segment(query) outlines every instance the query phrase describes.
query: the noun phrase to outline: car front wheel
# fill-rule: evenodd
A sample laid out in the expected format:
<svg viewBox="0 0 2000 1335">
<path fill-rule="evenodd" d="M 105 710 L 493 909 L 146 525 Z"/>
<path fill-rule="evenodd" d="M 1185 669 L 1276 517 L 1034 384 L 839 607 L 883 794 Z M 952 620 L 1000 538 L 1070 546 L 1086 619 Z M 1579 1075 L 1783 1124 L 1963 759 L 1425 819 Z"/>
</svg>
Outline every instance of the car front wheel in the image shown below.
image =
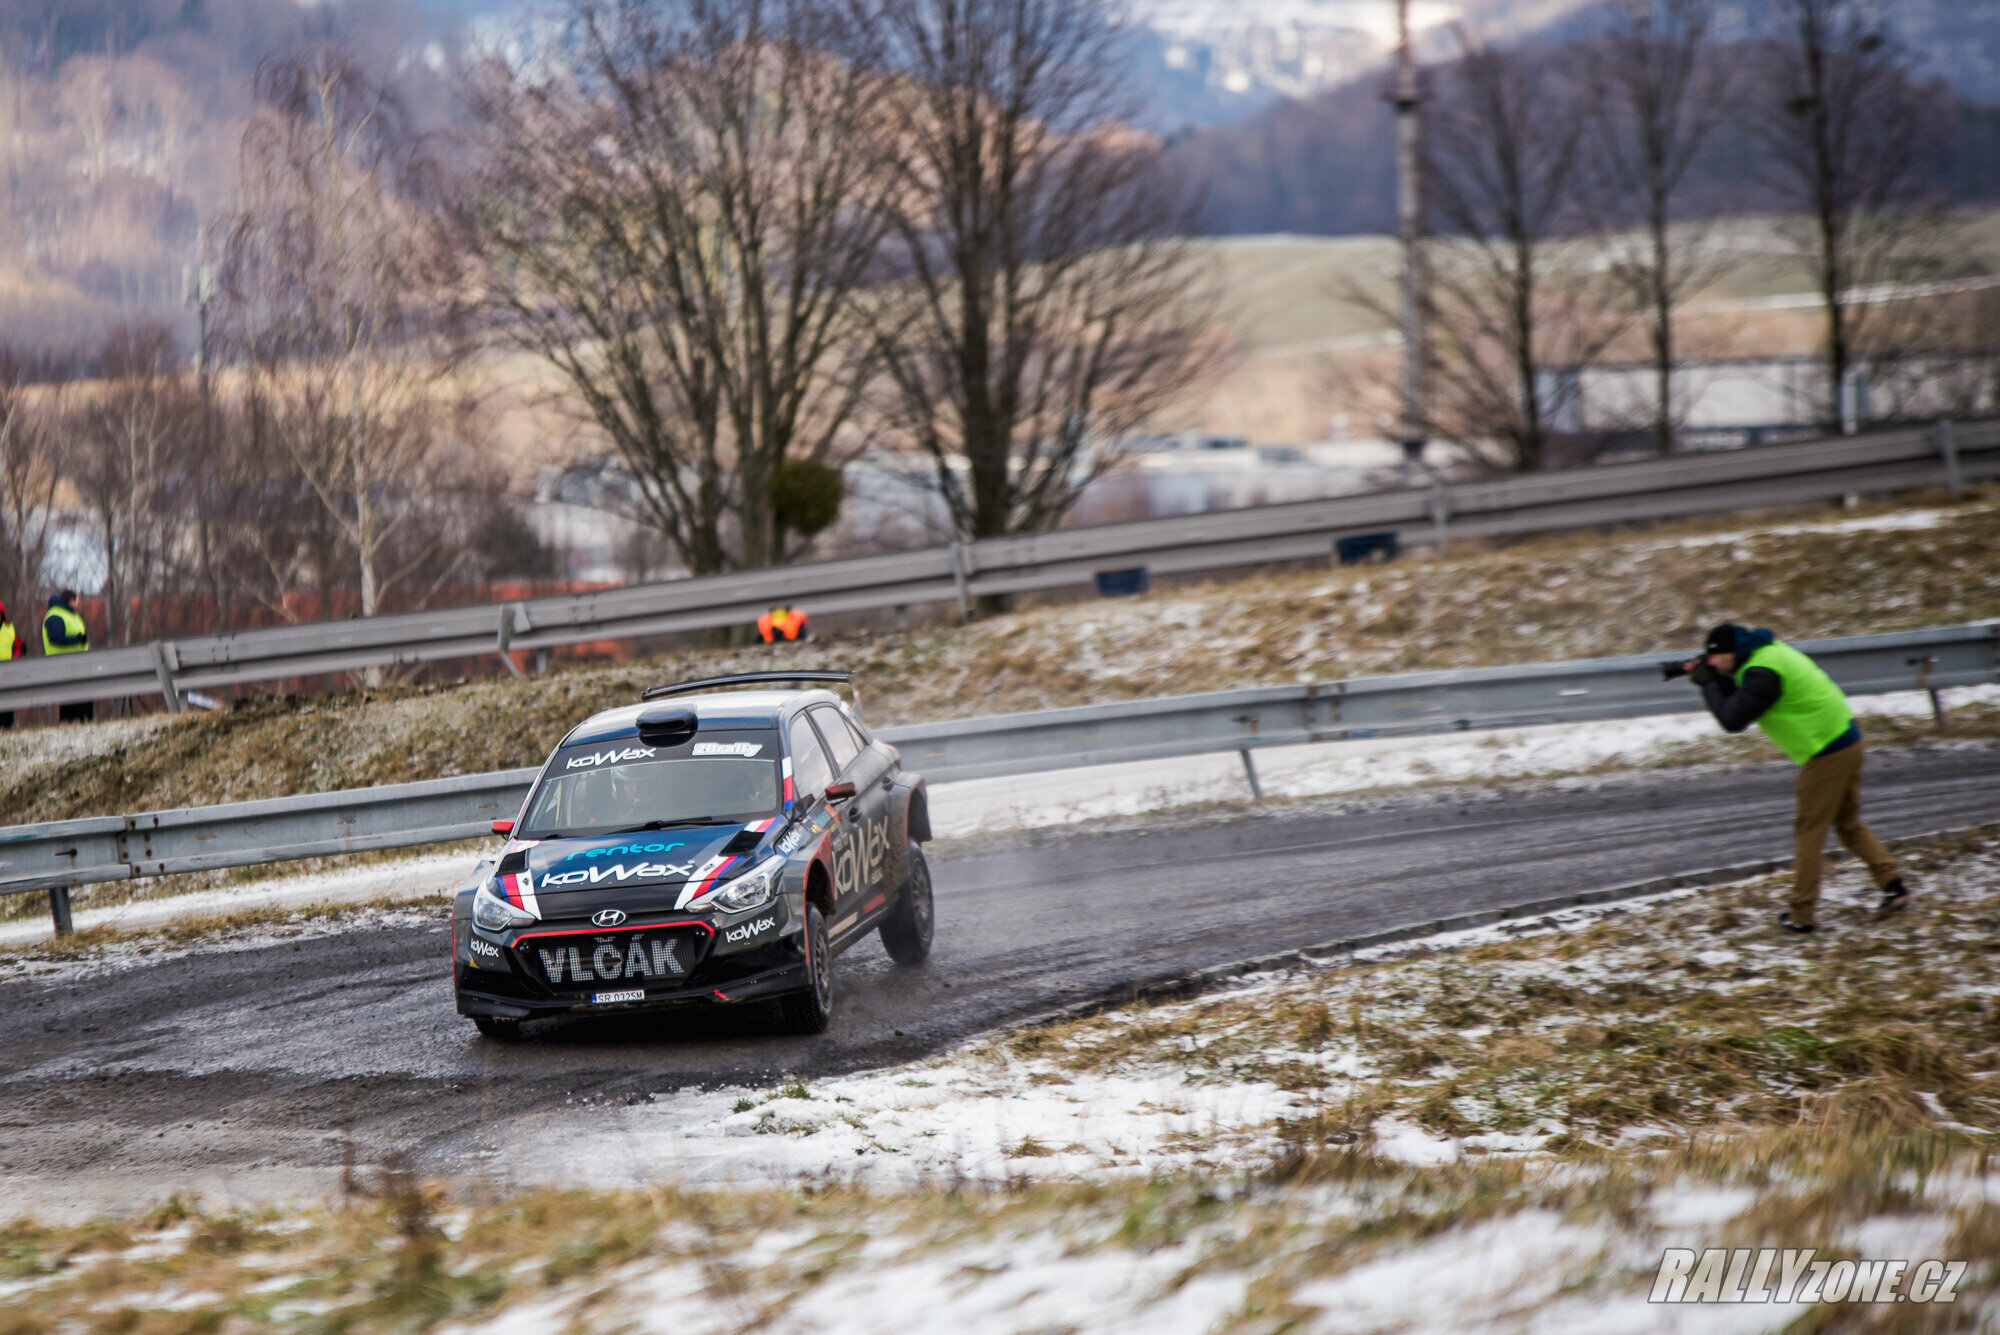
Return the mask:
<svg viewBox="0 0 2000 1335">
<path fill-rule="evenodd" d="M 931 878 L 922 848 L 912 840 L 906 850 L 906 879 L 897 903 L 883 921 L 879 929 L 882 942 L 891 959 L 899 965 L 910 966 L 923 962 L 930 952 L 934 926 L 934 910 Z"/>
<path fill-rule="evenodd" d="M 782 997 L 780 1004 L 786 1027 L 792 1031 L 803 1034 L 822 1034 L 829 1026 L 833 1012 L 832 958 L 824 919 L 818 907 L 810 905 L 806 909 L 805 941 L 808 989 Z"/>
<path fill-rule="evenodd" d="M 474 1020 L 475 1026 L 482 1035 L 495 1040 L 506 1042 L 517 1041 L 521 1036 L 521 1021 L 515 1018 L 484 1016 L 476 1016 Z"/>
</svg>

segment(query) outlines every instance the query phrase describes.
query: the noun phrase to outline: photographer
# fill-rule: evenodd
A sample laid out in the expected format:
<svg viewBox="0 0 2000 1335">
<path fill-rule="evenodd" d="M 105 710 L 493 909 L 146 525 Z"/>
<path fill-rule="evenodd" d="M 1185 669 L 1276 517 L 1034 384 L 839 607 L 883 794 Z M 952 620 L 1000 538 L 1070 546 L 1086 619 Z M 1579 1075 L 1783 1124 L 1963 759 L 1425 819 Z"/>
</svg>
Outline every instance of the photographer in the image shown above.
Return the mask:
<svg viewBox="0 0 2000 1335">
<path fill-rule="evenodd" d="M 1772 632 L 1729 623 L 1718 626 L 1708 634 L 1702 658 L 1662 665 L 1667 679 L 1685 675 L 1702 690 L 1707 706 L 1726 731 L 1738 734 L 1754 722 L 1798 765 L 1794 886 L 1789 908 L 1778 916 L 1780 926 L 1804 934 L 1815 930 L 1824 838 L 1830 825 L 1846 847 L 1866 864 L 1881 892 L 1878 919 L 1902 908 L 1909 892 L 1891 856 L 1860 818 L 1860 779 L 1864 752 L 1860 730 L 1844 695 L 1827 674 L 1805 654 L 1776 640 Z"/>
</svg>

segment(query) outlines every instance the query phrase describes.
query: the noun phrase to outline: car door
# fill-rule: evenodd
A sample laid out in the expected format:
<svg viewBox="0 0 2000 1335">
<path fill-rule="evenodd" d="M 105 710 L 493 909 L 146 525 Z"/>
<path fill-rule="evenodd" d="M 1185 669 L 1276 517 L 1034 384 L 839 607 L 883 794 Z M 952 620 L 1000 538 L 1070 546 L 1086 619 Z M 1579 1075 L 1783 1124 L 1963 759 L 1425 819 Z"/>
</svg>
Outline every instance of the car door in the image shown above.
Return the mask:
<svg viewBox="0 0 2000 1335">
<path fill-rule="evenodd" d="M 890 791 L 887 758 L 865 745 L 840 711 L 830 705 L 814 705 L 808 711 L 824 743 L 838 779 L 852 781 L 857 794 L 845 804 L 841 818 L 852 839 L 852 869 L 842 890 L 841 917 L 850 909 L 844 897 L 852 886 L 855 907 L 865 914 L 879 907 L 878 898 L 892 887 L 894 873 L 899 861 L 890 845 Z"/>
<path fill-rule="evenodd" d="M 833 882 L 834 907 L 827 922 L 830 930 L 845 911 L 852 896 L 845 882 L 857 860 L 847 854 L 852 837 L 849 823 L 842 814 L 842 803 L 825 803 L 824 790 L 834 779 L 834 772 L 817 731 L 802 709 L 785 724 L 795 797 L 801 809 L 816 812 L 823 804 L 835 822 L 827 833 Z"/>
</svg>

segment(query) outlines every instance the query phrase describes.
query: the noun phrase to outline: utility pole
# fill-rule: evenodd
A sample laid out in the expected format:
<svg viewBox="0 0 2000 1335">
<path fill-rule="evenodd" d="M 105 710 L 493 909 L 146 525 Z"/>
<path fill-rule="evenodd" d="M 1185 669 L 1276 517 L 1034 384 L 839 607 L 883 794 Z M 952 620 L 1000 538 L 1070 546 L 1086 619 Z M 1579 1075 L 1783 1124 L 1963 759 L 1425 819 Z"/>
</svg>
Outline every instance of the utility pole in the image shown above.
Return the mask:
<svg viewBox="0 0 2000 1335">
<path fill-rule="evenodd" d="M 1401 279 L 1401 319 L 1403 343 L 1402 395 L 1400 435 L 1407 484 L 1416 485 L 1421 479 L 1428 423 L 1425 404 L 1427 345 L 1423 308 L 1425 279 L 1422 230 L 1420 110 L 1422 93 L 1412 48 L 1409 19 L 1409 0 L 1397 0 L 1398 53 L 1394 85 L 1390 97 L 1396 113 L 1399 235 L 1403 259 Z"/>
<path fill-rule="evenodd" d="M 199 260 L 183 267 L 184 302 L 197 311 L 199 328 L 195 365 L 201 410 L 201 454 L 213 470 L 215 455 L 212 403 L 212 367 L 210 351 L 210 316 L 215 288 L 215 266 Z M 214 558 L 212 524 L 204 519 L 197 524 L 203 567 L 210 580 L 216 631 L 226 628 L 230 619 L 223 584 L 217 576 Z M 206 252 L 206 231 L 204 227 L 198 254 Z M 169 690 L 168 695 L 170 702 L 176 698 Z"/>
<path fill-rule="evenodd" d="M 215 288 L 215 269 L 213 264 L 199 263 L 183 265 L 184 302 L 197 311 L 199 329 L 195 365 L 205 418 L 210 400 L 210 367 L 209 346 L 210 314 Z"/>
</svg>

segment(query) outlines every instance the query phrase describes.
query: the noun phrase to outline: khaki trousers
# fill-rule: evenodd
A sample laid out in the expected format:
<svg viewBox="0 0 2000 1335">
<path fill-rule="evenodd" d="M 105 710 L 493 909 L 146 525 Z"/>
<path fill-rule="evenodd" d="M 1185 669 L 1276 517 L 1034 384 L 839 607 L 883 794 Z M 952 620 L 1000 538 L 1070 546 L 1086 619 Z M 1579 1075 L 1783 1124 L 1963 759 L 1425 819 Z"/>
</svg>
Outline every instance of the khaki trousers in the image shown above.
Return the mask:
<svg viewBox="0 0 2000 1335">
<path fill-rule="evenodd" d="M 1822 850 L 1829 825 L 1851 852 L 1867 865 L 1879 889 L 1898 876 L 1897 866 L 1890 854 L 1860 818 L 1860 782 L 1865 744 L 1859 741 L 1843 750 L 1810 759 L 1800 769 L 1797 786 L 1795 875 L 1790 907 L 1792 920 L 1803 925 L 1815 923 L 1822 873 Z"/>
</svg>

